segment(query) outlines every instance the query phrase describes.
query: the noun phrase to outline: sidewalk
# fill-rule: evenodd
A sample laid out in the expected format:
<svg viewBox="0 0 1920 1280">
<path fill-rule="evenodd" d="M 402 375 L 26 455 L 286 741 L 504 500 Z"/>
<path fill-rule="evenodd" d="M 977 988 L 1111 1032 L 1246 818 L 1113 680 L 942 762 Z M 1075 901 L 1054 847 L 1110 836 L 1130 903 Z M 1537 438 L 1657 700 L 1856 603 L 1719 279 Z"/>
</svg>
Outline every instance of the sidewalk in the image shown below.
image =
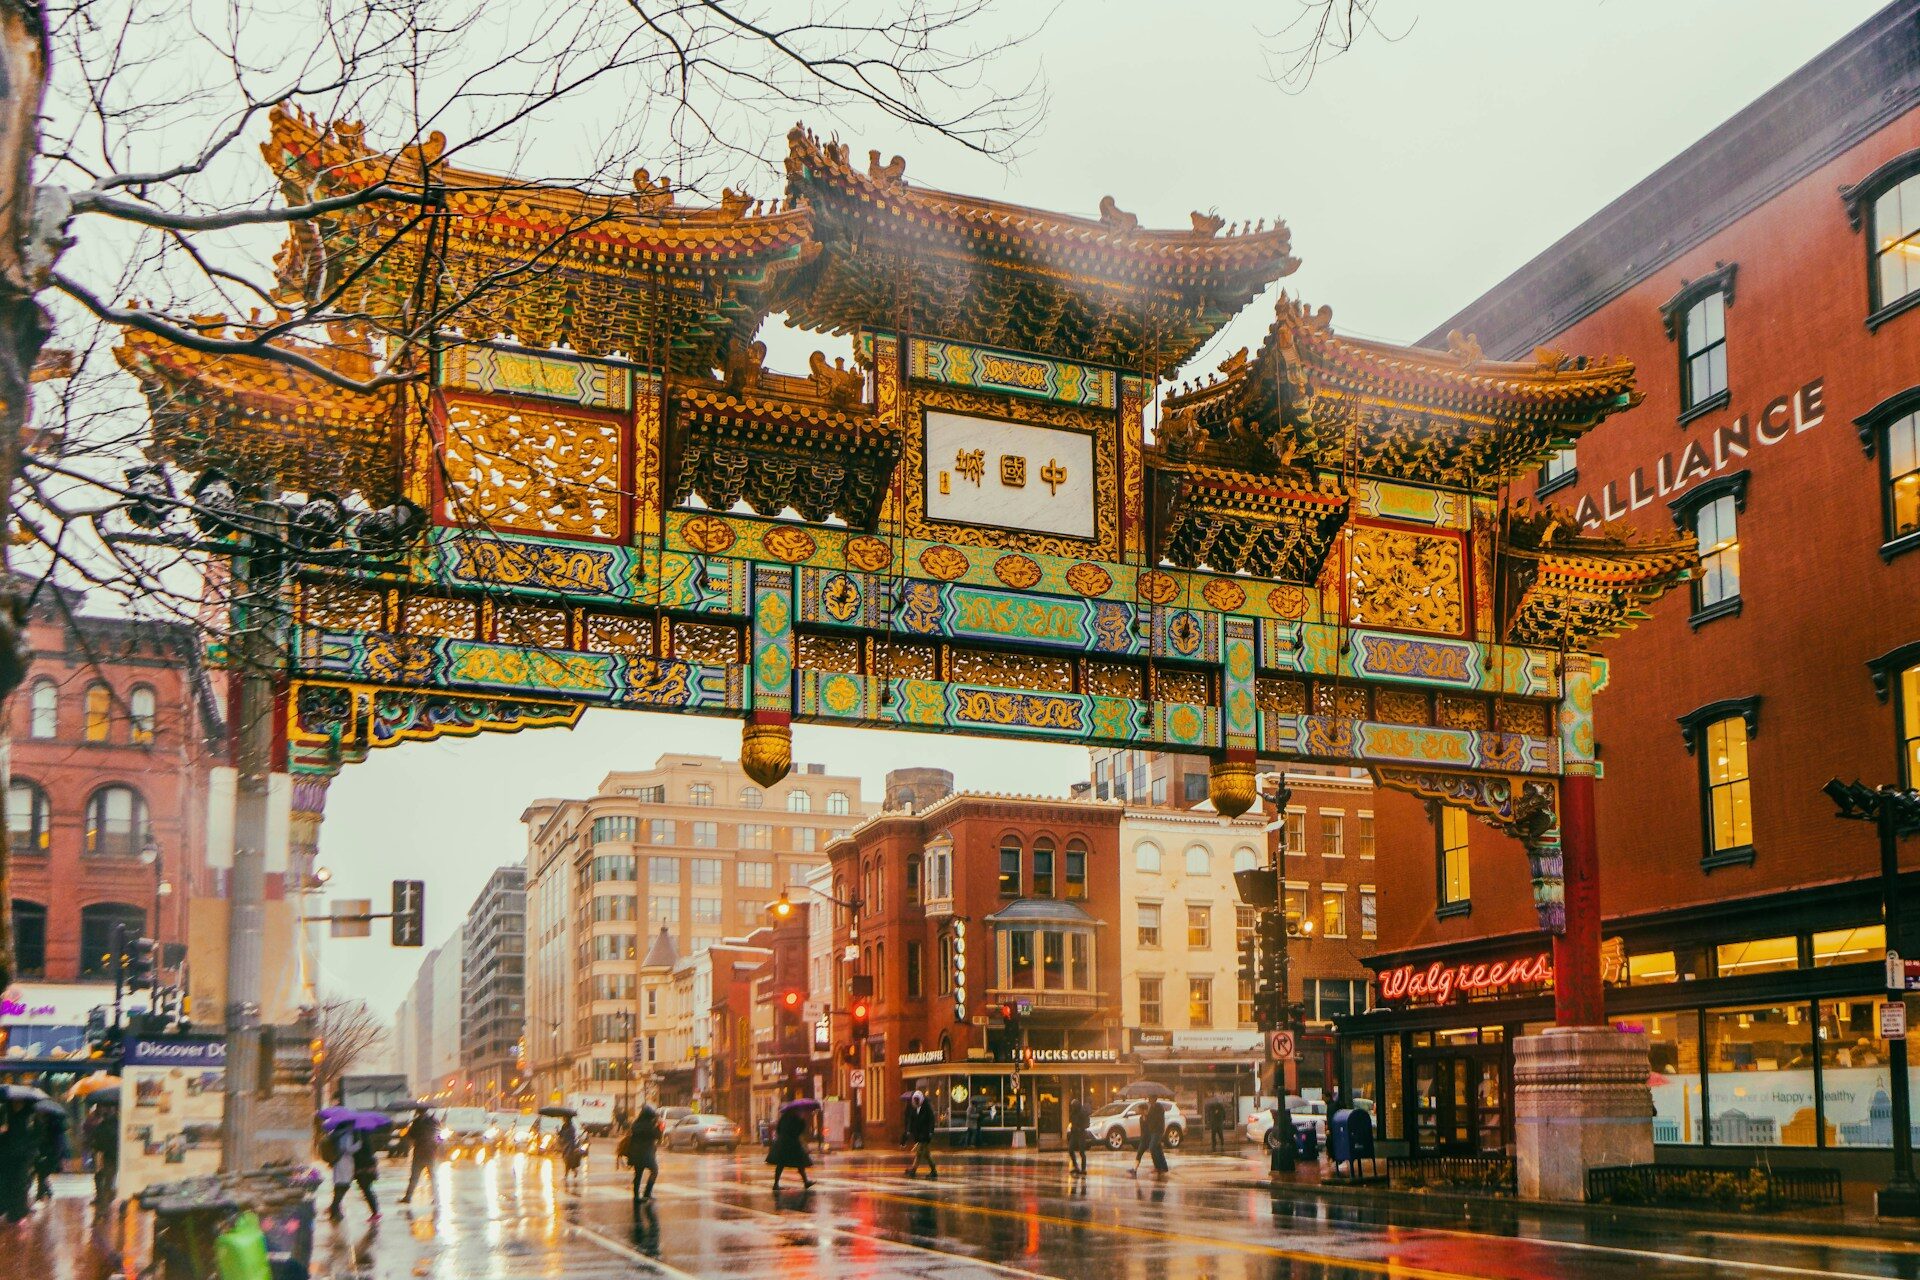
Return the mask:
<svg viewBox="0 0 1920 1280">
<path fill-rule="evenodd" d="M 1537 1200 L 1470 1192 L 1361 1186 L 1326 1182 L 1329 1167 L 1322 1162 L 1301 1162 L 1294 1173 L 1269 1177 L 1265 1155 L 1210 1155 L 1193 1149 L 1168 1153 L 1174 1179 L 1239 1190 L 1259 1190 L 1305 1203 L 1331 1201 L 1386 1210 L 1414 1207 L 1486 1217 L 1501 1212 L 1605 1223 L 1650 1232 L 1685 1230 L 1730 1230 L 1782 1236 L 1812 1234 L 1920 1243 L 1920 1223 L 1878 1218 L 1872 1211 L 1871 1188 L 1849 1184 L 1848 1204 L 1828 1209 L 1792 1209 L 1776 1213 L 1726 1211 L 1688 1207 L 1612 1206 Z M 940 1163 L 1018 1166 L 1066 1165 L 1064 1151 L 996 1150 L 981 1152 L 958 1149 L 935 1152 Z M 860 1151 L 834 1150 L 828 1160 L 886 1168 L 904 1163 L 904 1156 L 871 1148 Z M 1132 1166 L 1132 1152 L 1109 1153 L 1097 1148 L 1089 1157 L 1093 1174 L 1122 1172 Z"/>
</svg>

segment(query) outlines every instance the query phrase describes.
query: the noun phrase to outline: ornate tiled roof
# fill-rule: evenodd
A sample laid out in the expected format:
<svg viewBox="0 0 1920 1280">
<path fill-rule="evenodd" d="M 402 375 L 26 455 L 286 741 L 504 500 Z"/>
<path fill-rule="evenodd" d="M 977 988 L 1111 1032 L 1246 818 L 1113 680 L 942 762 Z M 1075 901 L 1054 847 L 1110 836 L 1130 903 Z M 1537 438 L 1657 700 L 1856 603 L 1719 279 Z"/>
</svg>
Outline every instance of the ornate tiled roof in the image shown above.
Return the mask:
<svg viewBox="0 0 1920 1280">
<path fill-rule="evenodd" d="M 755 513 L 773 517 L 789 506 L 815 523 L 835 514 L 855 528 L 870 528 L 875 523 L 902 444 L 896 425 L 879 422 L 872 404 L 864 400 L 860 372 L 829 364 L 821 353 L 813 353 L 811 378 L 792 377 L 761 369 L 764 346 L 756 342 L 722 379 L 676 378 L 669 386 L 677 411 L 671 416 L 678 441 L 674 501 L 677 505 L 696 493 L 711 508 L 724 511 L 743 499 Z"/>
<path fill-rule="evenodd" d="M 1584 648 L 1624 630 L 1646 616 L 1642 607 L 1690 577 L 1699 564 L 1696 542 L 1690 533 L 1659 541 L 1642 541 L 1630 535 L 1580 533 L 1577 520 L 1565 509 L 1521 499 L 1508 512 L 1506 534 L 1500 546 L 1500 612 L 1506 640 L 1539 646 Z"/>
<path fill-rule="evenodd" d="M 1282 295 L 1264 345 L 1256 356 L 1241 351 L 1220 366 L 1221 375 L 1169 397 L 1160 443 L 1168 457 L 1217 460 L 1261 472 L 1292 468 L 1346 472 L 1488 492 L 1566 445 L 1611 413 L 1638 403 L 1630 361 L 1571 357 L 1543 349 L 1529 363 L 1485 360 L 1473 338 L 1454 335 L 1446 352 L 1339 336 L 1332 330 L 1330 309 L 1315 310 Z"/>
<path fill-rule="evenodd" d="M 405 392 L 395 385 L 369 393 L 343 389 L 305 370 L 260 357 L 211 355 L 189 350 L 167 339 L 129 329 L 113 353 L 120 364 L 140 382 L 151 411 L 156 455 L 193 474 L 216 469 L 244 486 L 305 492 L 358 493 L 377 506 L 399 497 L 398 451 L 393 447 Z M 287 345 L 351 378 L 366 380 L 373 372 L 371 352 L 365 340 L 338 330 L 336 346 Z M 247 337 L 255 331 L 240 325 L 229 331 L 215 318 L 201 317 L 198 331 L 209 337 Z"/>
<path fill-rule="evenodd" d="M 724 192 L 718 207 L 681 206 L 667 181 L 638 170 L 630 193 L 611 194 L 480 173 L 443 163 L 444 136 L 388 154 L 367 147 L 362 126 L 342 121 L 328 127 L 303 114 L 276 108 L 264 154 L 291 205 L 384 185 L 416 200 L 371 202 L 298 225 L 278 259 L 282 290 L 310 298 L 340 290 L 333 309 L 363 312 L 394 331 L 406 331 L 423 306 L 447 314 L 448 326 L 475 340 L 509 338 L 532 347 L 563 345 L 588 355 L 641 354 L 670 339 L 674 367 L 705 372 L 723 361 L 730 348 L 751 338 L 768 312 L 767 291 L 808 250 L 809 216 L 803 207 Z M 431 235 L 438 270 L 421 274 Z M 442 202 L 423 209 L 419 197 Z"/>
<path fill-rule="evenodd" d="M 1349 511 L 1350 499 L 1344 494 L 1316 489 L 1311 479 L 1299 474 L 1283 479 L 1215 467 L 1164 464 L 1152 470 L 1156 498 L 1159 557 L 1181 568 L 1207 567 L 1222 573 L 1249 573 L 1257 576 L 1304 583 L 1314 582 Z"/>
<path fill-rule="evenodd" d="M 824 251 L 782 286 L 781 305 L 797 324 L 838 334 L 866 327 L 916 332 L 1167 375 L 1269 283 L 1297 269 L 1284 223 L 1222 236 L 1223 220 L 1195 212 L 1188 230 L 1148 231 L 1106 196 L 1097 218 L 1075 217 L 910 185 L 900 157 L 883 166 L 876 151 L 864 171 L 851 164 L 849 148 L 796 127 L 789 135 L 788 194 L 812 210 L 814 235 Z"/>
</svg>

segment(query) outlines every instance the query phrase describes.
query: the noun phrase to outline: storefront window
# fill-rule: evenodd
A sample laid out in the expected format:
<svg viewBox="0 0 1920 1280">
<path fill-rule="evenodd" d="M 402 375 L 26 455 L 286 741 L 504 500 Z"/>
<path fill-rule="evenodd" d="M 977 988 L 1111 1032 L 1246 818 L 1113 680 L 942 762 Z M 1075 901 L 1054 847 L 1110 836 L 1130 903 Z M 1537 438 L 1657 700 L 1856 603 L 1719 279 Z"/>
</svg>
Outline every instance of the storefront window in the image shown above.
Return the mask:
<svg viewBox="0 0 1920 1280">
<path fill-rule="evenodd" d="M 1649 1039 L 1649 1081 L 1655 1109 L 1654 1142 L 1672 1144 L 1699 1144 L 1702 1139 L 1703 1118 L 1697 1013 L 1687 1012 L 1649 1015 L 1615 1025 L 1624 1030 L 1644 1029 Z"/>
<path fill-rule="evenodd" d="M 1091 971 L 1091 939 L 1087 934 L 1076 932 L 1067 935 L 1070 947 L 1072 989 L 1082 991 L 1091 991 L 1093 987 Z"/>
<path fill-rule="evenodd" d="M 1672 951 L 1638 954 L 1630 955 L 1627 962 L 1628 985 L 1633 986 L 1671 983 L 1676 981 L 1675 957 Z"/>
<path fill-rule="evenodd" d="M 1890 1148 L 1892 1144 L 1891 1083 L 1888 1047 L 1879 1034 L 1877 998 L 1822 1002 L 1819 1029 L 1825 1132 L 1829 1146 Z"/>
<path fill-rule="evenodd" d="M 1817 933 L 1812 936 L 1813 963 L 1815 967 L 1872 961 L 1883 961 L 1885 956 L 1885 925 L 1875 924 Z"/>
<path fill-rule="evenodd" d="M 1046 990 L 1064 990 L 1067 982 L 1067 964 L 1065 934 L 1060 931 L 1049 930 L 1041 934 L 1043 983 Z"/>
<path fill-rule="evenodd" d="M 1792 1004 L 1707 1011 L 1709 1134 L 1712 1145 L 1813 1146 L 1817 1136 L 1812 1062 L 1813 1036 L 1808 1007 Z"/>
<path fill-rule="evenodd" d="M 1350 1106 L 1362 1101 L 1375 1102 L 1375 1115 L 1378 1116 L 1377 1063 L 1376 1056 L 1378 1040 L 1370 1038 L 1347 1041 L 1346 1085 L 1344 1101 Z"/>
<path fill-rule="evenodd" d="M 1722 944 L 1715 949 L 1719 976 L 1726 977 L 1795 969 L 1799 964 L 1797 939 L 1791 936 Z"/>
<path fill-rule="evenodd" d="M 1010 989 L 1029 990 L 1034 988 L 1034 974 L 1033 933 L 1026 930 L 1007 931 L 1008 947 L 1008 963 L 1005 972 L 1005 985 Z"/>
</svg>

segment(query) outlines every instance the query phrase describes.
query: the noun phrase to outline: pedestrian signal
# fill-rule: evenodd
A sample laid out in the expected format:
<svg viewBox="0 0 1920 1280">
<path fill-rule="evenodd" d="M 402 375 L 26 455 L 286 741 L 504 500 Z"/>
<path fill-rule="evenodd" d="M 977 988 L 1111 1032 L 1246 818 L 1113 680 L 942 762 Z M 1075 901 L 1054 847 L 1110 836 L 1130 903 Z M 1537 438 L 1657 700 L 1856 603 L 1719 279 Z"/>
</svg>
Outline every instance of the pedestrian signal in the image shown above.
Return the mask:
<svg viewBox="0 0 1920 1280">
<path fill-rule="evenodd" d="M 398 947 L 421 947 L 424 939 L 424 882 L 419 880 L 394 880 L 392 884 L 391 945 Z"/>
</svg>

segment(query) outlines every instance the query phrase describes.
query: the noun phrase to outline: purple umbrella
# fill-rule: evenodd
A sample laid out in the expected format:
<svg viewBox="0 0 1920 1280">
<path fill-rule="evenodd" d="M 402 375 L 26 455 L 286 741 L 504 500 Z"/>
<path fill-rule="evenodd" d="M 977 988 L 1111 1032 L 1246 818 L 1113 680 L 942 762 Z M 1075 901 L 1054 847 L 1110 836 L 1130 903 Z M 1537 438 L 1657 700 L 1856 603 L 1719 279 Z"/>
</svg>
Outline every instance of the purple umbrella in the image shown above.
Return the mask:
<svg viewBox="0 0 1920 1280">
<path fill-rule="evenodd" d="M 393 1126 L 392 1118 L 383 1113 L 357 1110 L 341 1107 L 322 1108 L 318 1113 L 323 1128 L 330 1130 L 345 1124 L 362 1131 L 372 1131 Z"/>
<path fill-rule="evenodd" d="M 780 1109 L 782 1114 L 791 1111 L 814 1110 L 819 1108 L 820 1104 L 817 1100 L 810 1098 L 796 1098 L 782 1105 Z"/>
</svg>

